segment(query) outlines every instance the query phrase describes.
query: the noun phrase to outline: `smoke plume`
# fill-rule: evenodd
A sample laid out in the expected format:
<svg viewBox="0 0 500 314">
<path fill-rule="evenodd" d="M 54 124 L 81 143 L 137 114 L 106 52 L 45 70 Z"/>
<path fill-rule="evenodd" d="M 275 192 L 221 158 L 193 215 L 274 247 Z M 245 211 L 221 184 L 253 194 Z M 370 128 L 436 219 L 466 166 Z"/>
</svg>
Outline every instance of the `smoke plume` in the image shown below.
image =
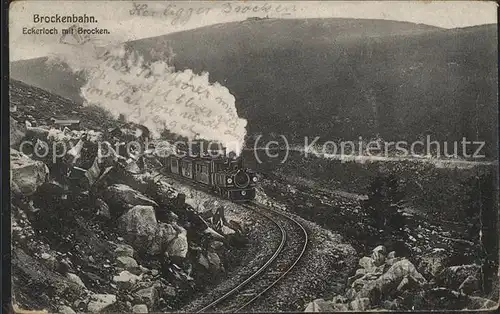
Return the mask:
<svg viewBox="0 0 500 314">
<path fill-rule="evenodd" d="M 145 62 L 143 57 L 135 52 L 128 51 L 122 46 L 118 47 L 95 49 L 89 54 L 88 50 L 69 57 L 58 55 L 54 59 L 65 62 L 74 72 L 83 71 L 88 79 L 80 92 L 87 105 L 98 105 L 108 110 L 117 117 L 122 114 L 130 121 L 141 124 L 149 128 L 154 137 L 159 138 L 162 131 L 166 129 L 173 133 L 192 139 L 202 139 L 219 143 L 239 155 L 243 147 L 247 121 L 238 117 L 234 97 L 227 88 L 217 83 L 209 83 L 209 73 L 196 74 L 189 70 L 177 71 L 165 60 Z"/>
</svg>

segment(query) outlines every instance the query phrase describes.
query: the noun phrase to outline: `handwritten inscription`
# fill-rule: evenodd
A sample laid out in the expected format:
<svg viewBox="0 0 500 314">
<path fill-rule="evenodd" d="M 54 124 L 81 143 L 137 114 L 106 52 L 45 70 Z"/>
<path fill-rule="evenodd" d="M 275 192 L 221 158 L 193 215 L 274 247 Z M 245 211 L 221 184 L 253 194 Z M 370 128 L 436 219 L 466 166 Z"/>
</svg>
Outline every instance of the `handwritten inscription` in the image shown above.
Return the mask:
<svg viewBox="0 0 500 314">
<path fill-rule="evenodd" d="M 295 4 L 278 4 L 276 5 L 267 3 L 247 5 L 248 4 L 242 4 L 231 2 L 227 2 L 222 5 L 222 12 L 226 14 L 230 14 L 234 13 L 238 14 L 253 13 L 267 13 L 265 14 L 275 13 L 283 15 L 288 15 L 297 10 Z"/>
<path fill-rule="evenodd" d="M 151 7 L 145 3 L 140 3 L 132 2 L 132 8 L 129 12 L 131 16 L 154 17 L 160 17 L 165 19 L 169 19 L 172 26 L 179 25 L 184 25 L 196 16 L 207 16 L 210 12 L 221 13 L 225 15 L 236 14 L 246 14 L 248 13 L 272 15 L 289 15 L 297 11 L 296 5 L 283 3 L 281 4 L 272 4 L 264 2 L 257 4 L 250 4 L 230 2 L 223 3 L 220 5 L 209 7 L 180 7 L 174 4 L 169 4 L 164 7 L 159 6 Z"/>
<path fill-rule="evenodd" d="M 130 11 L 130 15 L 149 17 L 162 17 L 166 19 L 171 19 L 171 26 L 179 25 L 183 25 L 187 23 L 194 15 L 206 15 L 210 12 L 211 8 L 207 7 L 193 8 L 188 7 L 188 8 L 177 7 L 177 5 L 173 4 L 168 4 L 164 9 L 160 10 L 155 9 L 148 6 L 148 4 L 132 3 L 133 7 Z"/>
</svg>

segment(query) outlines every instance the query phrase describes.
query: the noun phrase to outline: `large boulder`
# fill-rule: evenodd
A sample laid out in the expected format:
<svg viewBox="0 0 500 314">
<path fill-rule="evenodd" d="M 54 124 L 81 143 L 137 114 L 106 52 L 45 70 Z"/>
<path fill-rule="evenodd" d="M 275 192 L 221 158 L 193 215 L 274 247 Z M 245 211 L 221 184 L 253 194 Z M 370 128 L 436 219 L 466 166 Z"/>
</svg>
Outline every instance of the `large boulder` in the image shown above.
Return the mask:
<svg viewBox="0 0 500 314">
<path fill-rule="evenodd" d="M 133 246 L 136 250 L 144 252 L 147 251 L 157 234 L 158 225 L 155 214 L 154 207 L 150 206 L 137 205 L 121 216 L 118 222 L 119 229 L 126 241 Z"/>
<path fill-rule="evenodd" d="M 143 304 L 137 304 L 132 307 L 132 312 L 135 313 L 148 313 L 148 309 L 147 305 Z"/>
<path fill-rule="evenodd" d="M 92 313 L 97 313 L 105 311 L 106 309 L 115 303 L 116 303 L 116 295 L 110 294 L 95 294 L 93 295 L 92 295 L 91 299 L 88 305 L 88 311 Z"/>
<path fill-rule="evenodd" d="M 383 274 L 375 280 L 368 280 L 362 287 L 357 294 L 357 297 L 361 298 L 368 297 L 374 303 L 378 302 L 383 297 L 391 294 L 397 292 L 397 288 L 402 284 L 405 285 L 407 280 L 418 285 L 423 285 L 428 281 L 418 272 L 413 264 L 408 260 L 404 259 L 395 263 L 389 268 L 387 272 Z M 364 279 L 362 278 L 357 280 Z"/>
<path fill-rule="evenodd" d="M 121 244 L 116 244 L 116 247 L 114 251 L 115 252 L 117 256 L 124 256 L 133 257 L 134 255 L 134 249 L 130 246 L 131 245 L 119 243 Z"/>
<path fill-rule="evenodd" d="M 114 184 L 106 188 L 103 194 L 103 198 L 110 207 L 113 214 L 117 217 L 121 215 L 130 208 L 139 205 L 143 205 L 157 207 L 158 205 L 155 201 L 147 197 L 141 193 L 133 189 L 129 186 L 122 184 Z"/>
<path fill-rule="evenodd" d="M 154 184 L 152 189 L 155 197 L 162 205 L 168 205 L 176 201 L 179 194 L 175 188 L 170 184 L 162 180 L 156 180 L 155 179 Z"/>
<path fill-rule="evenodd" d="M 134 258 L 127 256 L 118 256 L 116 260 L 117 264 L 117 266 L 122 268 L 126 270 L 136 270 L 139 266 L 137 262 Z"/>
<path fill-rule="evenodd" d="M 48 180 L 49 170 L 47 166 L 43 162 L 34 160 L 16 150 L 10 149 L 10 156 L 11 179 L 21 192 L 23 194 L 27 196 L 34 194 L 38 187 Z"/>
<path fill-rule="evenodd" d="M 144 303 L 150 308 L 154 307 L 157 304 L 158 300 L 158 292 L 156 288 L 157 287 L 152 286 L 147 288 L 141 289 L 135 292 L 134 294 L 138 300 L 139 302 L 143 302 Z"/>
<path fill-rule="evenodd" d="M 71 273 L 67 273 L 66 276 L 66 278 L 72 282 L 85 289 L 86 289 L 86 287 L 82 280 L 75 274 Z"/>
<path fill-rule="evenodd" d="M 177 232 L 178 232 L 176 237 L 168 244 L 166 252 L 171 257 L 176 257 L 185 258 L 187 254 L 188 250 L 188 248 L 187 231 L 183 228 L 179 226 L 176 226 Z"/>
<path fill-rule="evenodd" d="M 178 231 L 174 228 L 174 224 L 160 223 L 159 222 L 156 232 L 155 236 L 149 247 L 147 252 L 152 255 L 156 255 L 162 253 L 167 247 L 168 243 L 176 238 Z"/>
<path fill-rule="evenodd" d="M 133 274 L 126 270 L 121 272 L 120 271 L 119 275 L 113 276 L 113 280 L 119 289 L 129 289 L 137 283 L 135 282 L 140 281 L 141 277 Z"/>
</svg>

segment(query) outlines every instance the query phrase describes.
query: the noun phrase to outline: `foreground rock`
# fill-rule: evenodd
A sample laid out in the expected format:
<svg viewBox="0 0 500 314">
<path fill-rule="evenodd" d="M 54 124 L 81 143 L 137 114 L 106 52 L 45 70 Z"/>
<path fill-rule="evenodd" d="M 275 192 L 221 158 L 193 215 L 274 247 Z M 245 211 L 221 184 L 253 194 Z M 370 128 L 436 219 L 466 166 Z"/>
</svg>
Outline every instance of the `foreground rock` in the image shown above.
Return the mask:
<svg viewBox="0 0 500 314">
<path fill-rule="evenodd" d="M 116 302 L 116 295 L 110 294 L 96 294 L 91 297 L 90 303 L 89 301 L 88 306 L 88 311 L 92 313 L 97 313 L 105 311 L 105 310 Z"/>
<path fill-rule="evenodd" d="M 103 194 L 103 198 L 106 203 L 110 206 L 111 214 L 117 217 L 121 215 L 129 209 L 135 206 L 140 205 L 150 206 L 157 207 L 158 205 L 155 201 L 147 197 L 141 193 L 124 184 L 113 184 L 106 189 Z"/>
<path fill-rule="evenodd" d="M 132 312 L 135 313 L 148 313 L 148 309 L 147 305 L 143 304 L 133 305 Z"/>
<path fill-rule="evenodd" d="M 183 258 L 187 257 L 186 256 L 188 251 L 188 247 L 187 232 L 183 227 L 177 226 L 178 235 L 168 244 L 167 251 L 166 251 L 170 257 L 171 256 Z"/>
<path fill-rule="evenodd" d="M 10 155 L 11 179 L 21 193 L 27 196 L 33 195 L 39 186 L 48 180 L 49 170 L 47 166 L 42 162 L 33 160 L 27 156 L 11 148 Z"/>
<path fill-rule="evenodd" d="M 373 251 L 371 256 L 362 257 L 359 261 L 359 267 L 354 275 L 348 278 L 348 286 L 345 296 L 339 294 L 330 301 L 317 299 L 308 304 L 305 311 L 346 311 L 389 310 L 427 310 L 447 308 L 451 310 L 474 309 L 488 309 L 497 305 L 494 301 L 484 298 L 470 295 L 479 291 L 479 265 L 463 265 L 444 267 L 447 262 L 447 257 L 442 250 L 435 250 L 428 256 L 420 258 L 419 269 L 423 271 L 429 279 L 428 281 L 407 258 L 395 257 L 395 252 L 386 253 L 384 246 L 378 246 Z"/>
<path fill-rule="evenodd" d="M 157 234 L 158 225 L 155 214 L 155 209 L 151 206 L 137 205 L 124 214 L 118 221 L 118 226 L 126 241 L 139 251 L 146 251 Z"/>
</svg>

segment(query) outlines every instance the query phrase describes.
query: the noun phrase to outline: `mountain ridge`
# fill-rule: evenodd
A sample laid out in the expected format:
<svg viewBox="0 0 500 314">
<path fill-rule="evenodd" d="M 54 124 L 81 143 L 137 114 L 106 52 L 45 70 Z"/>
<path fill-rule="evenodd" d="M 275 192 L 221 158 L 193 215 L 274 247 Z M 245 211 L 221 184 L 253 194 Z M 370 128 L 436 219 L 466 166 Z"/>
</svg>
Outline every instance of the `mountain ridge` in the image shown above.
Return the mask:
<svg viewBox="0 0 500 314">
<path fill-rule="evenodd" d="M 462 138 L 483 139 L 488 142 L 492 151 L 496 140 L 497 110 L 496 25 L 492 24 L 454 29 L 446 29 L 411 23 L 375 20 L 315 19 L 306 20 L 293 19 L 254 19 L 220 24 L 128 42 L 124 46 L 139 53 L 147 60 L 155 60 L 150 51 L 164 51 L 169 47 L 176 55 L 172 62 L 177 70 L 192 69 L 195 73 L 210 72 L 210 81 L 224 84 L 235 97 L 239 115 L 249 121 L 248 134 L 275 132 L 297 140 L 306 136 L 320 136 L 326 140 L 349 139 L 381 137 L 387 140 L 417 140 L 429 134 L 442 141 L 456 141 Z M 48 68 L 43 59 L 12 63 L 13 77 L 31 85 L 37 86 L 81 103 L 79 88 L 84 82 L 84 76 L 75 76 L 63 64 Z M 478 122 L 481 127 L 478 135 L 476 131 Z"/>
</svg>

